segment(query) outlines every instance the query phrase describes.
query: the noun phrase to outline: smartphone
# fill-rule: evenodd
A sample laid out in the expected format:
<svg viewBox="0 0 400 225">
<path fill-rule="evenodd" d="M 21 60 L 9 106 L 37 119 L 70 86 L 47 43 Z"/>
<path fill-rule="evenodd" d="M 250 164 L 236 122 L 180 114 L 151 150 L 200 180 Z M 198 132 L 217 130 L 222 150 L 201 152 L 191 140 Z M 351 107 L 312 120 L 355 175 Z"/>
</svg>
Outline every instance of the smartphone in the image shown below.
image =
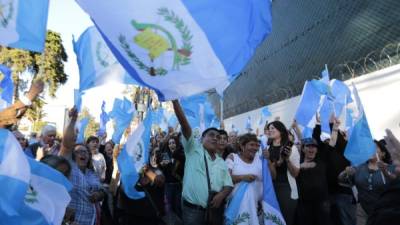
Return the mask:
<svg viewBox="0 0 400 225">
<path fill-rule="evenodd" d="M 288 156 L 286 152 L 283 150 L 288 146 L 290 148 L 295 144 L 291 141 L 288 141 L 283 147 L 281 151 L 281 155 L 283 158 L 287 158 Z"/>
</svg>

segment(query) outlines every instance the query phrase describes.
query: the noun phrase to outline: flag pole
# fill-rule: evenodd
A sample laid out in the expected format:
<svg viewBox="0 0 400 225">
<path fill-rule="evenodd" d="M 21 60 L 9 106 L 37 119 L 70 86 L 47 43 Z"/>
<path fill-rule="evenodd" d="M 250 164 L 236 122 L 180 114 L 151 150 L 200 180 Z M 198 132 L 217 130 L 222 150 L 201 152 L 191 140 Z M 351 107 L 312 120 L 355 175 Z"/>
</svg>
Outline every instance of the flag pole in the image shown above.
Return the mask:
<svg viewBox="0 0 400 225">
<path fill-rule="evenodd" d="M 220 99 L 220 123 L 222 126 L 223 122 L 223 96 L 221 96 Z"/>
</svg>

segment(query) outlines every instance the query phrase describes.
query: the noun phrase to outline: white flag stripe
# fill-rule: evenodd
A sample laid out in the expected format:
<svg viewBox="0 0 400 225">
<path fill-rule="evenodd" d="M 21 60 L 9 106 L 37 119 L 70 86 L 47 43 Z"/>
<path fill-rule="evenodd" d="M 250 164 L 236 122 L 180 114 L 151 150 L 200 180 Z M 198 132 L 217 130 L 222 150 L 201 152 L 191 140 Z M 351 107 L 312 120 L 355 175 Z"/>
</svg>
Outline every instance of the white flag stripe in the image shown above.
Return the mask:
<svg viewBox="0 0 400 225">
<path fill-rule="evenodd" d="M 30 175 L 30 168 L 23 165 L 28 165 L 28 162 L 24 153 L 20 145 L 13 143 L 18 143 L 18 142 L 12 133 L 9 131 L 4 145 L 6 149 L 3 151 L 3 155 L 2 160 L 0 164 L 0 175 L 8 176 L 22 181 L 28 183 Z"/>
<path fill-rule="evenodd" d="M 43 177 L 32 174 L 31 179 L 31 185 L 37 193 L 37 199 L 38 201 L 28 205 L 34 209 L 41 212 L 48 222 L 54 224 L 61 224 L 63 217 L 65 213 L 65 209 L 69 203 L 71 199 L 69 194 L 63 185 L 52 181 Z"/>
</svg>

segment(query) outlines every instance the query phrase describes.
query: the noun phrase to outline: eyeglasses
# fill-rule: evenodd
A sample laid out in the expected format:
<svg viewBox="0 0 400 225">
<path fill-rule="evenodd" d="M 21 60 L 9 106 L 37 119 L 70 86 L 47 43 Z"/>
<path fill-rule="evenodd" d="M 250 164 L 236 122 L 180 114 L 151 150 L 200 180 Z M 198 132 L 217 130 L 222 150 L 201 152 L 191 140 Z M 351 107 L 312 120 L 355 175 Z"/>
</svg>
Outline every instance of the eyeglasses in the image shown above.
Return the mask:
<svg viewBox="0 0 400 225">
<path fill-rule="evenodd" d="M 75 150 L 74 153 L 77 154 L 84 155 L 88 155 L 89 153 L 85 150 Z"/>
</svg>

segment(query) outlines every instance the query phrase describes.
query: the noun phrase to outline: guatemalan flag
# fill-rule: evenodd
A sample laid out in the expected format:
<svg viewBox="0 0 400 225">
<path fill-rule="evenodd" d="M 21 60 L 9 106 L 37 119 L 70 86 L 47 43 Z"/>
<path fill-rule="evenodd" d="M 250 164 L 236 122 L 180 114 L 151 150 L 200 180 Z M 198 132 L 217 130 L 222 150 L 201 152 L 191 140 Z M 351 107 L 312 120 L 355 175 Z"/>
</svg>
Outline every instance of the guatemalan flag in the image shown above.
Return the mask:
<svg viewBox="0 0 400 225">
<path fill-rule="evenodd" d="M 222 86 L 240 72 L 252 56 L 256 48 L 271 31 L 271 0 L 254 0 L 250 1 L 236 0 L 155 0 L 150 1 L 134 0 L 76 0 L 81 7 L 89 14 L 117 59 L 131 76 L 138 82 L 155 90 L 160 100 L 168 100 L 191 95 Z"/>
<path fill-rule="evenodd" d="M 85 117 L 81 119 L 80 119 L 76 125 L 76 129 L 78 130 L 78 134 L 77 136 L 76 143 L 84 144 L 85 142 L 85 137 L 84 139 L 85 131 L 89 122 L 89 117 Z"/>
<path fill-rule="evenodd" d="M 368 123 L 361 100 L 358 94 L 358 91 L 353 83 L 353 92 L 355 101 L 357 105 L 357 113 L 355 116 L 354 125 L 351 129 L 351 134 L 347 144 L 344 152 L 344 156 L 350 161 L 352 165 L 357 166 L 365 162 L 373 156 L 376 152 L 376 146 L 373 139 Z"/>
<path fill-rule="evenodd" d="M 99 129 L 98 134 L 99 136 L 103 136 L 105 134 L 106 130 L 106 125 L 109 120 L 110 120 L 109 116 L 106 112 L 105 110 L 105 106 L 106 102 L 104 101 L 103 101 L 101 106 L 100 121 Z"/>
<path fill-rule="evenodd" d="M 103 84 L 109 80 L 113 80 L 128 84 L 137 84 L 125 71 L 115 58 L 100 34 L 95 27 L 89 27 L 82 33 L 77 42 L 73 41 L 74 52 L 77 56 L 77 60 L 80 73 L 80 92 Z"/>
<path fill-rule="evenodd" d="M 65 176 L 58 171 L 40 162 L 38 162 L 33 159 L 28 158 L 30 169 L 31 167 L 31 175 L 30 184 L 25 196 L 24 202 L 25 203 L 19 212 L 19 216 L 11 218 L 7 224 L 30 225 L 55 225 L 61 224 L 67 207 L 71 199 L 69 192 L 72 188 L 72 185 Z"/>
<path fill-rule="evenodd" d="M 0 65 L 0 110 L 6 108 L 12 104 L 14 86 L 12 78 L 12 70 L 7 67 L 1 64 Z"/>
<path fill-rule="evenodd" d="M 78 90 L 80 89 L 74 89 L 74 105 L 76 108 L 79 114 L 80 110 L 81 112 L 82 100 L 82 96 L 84 93 L 80 91 Z"/>
<path fill-rule="evenodd" d="M 344 82 L 334 79 L 329 82 L 330 90 L 330 95 L 332 96 L 327 95 L 322 97 L 321 106 L 319 110 L 321 123 L 322 132 L 330 134 L 331 133 L 329 125 L 329 121 L 332 114 L 338 119 L 341 115 L 343 110 L 346 104 L 353 102 L 351 96 L 351 92 L 348 86 Z"/>
<path fill-rule="evenodd" d="M 117 144 L 119 144 L 122 137 L 123 133 L 128 127 L 129 126 L 134 114 L 135 110 L 133 105 L 128 99 L 124 98 L 123 100 L 119 99 L 115 99 L 114 101 L 113 108 L 109 115 L 114 121 L 114 132 L 112 136 L 112 141 Z"/>
<path fill-rule="evenodd" d="M 320 107 L 321 102 L 321 98 L 328 95 L 330 91 L 330 87 L 326 84 L 321 81 L 317 80 L 312 80 L 305 82 L 299 105 L 295 116 L 296 122 L 304 128 L 308 127 L 312 128 L 314 127 L 313 120 L 316 114 Z"/>
<path fill-rule="evenodd" d="M 138 199 L 143 198 L 145 194 L 136 190 L 135 186 L 139 179 L 139 172 L 145 164 L 148 164 L 149 158 L 150 137 L 151 133 L 152 117 L 153 112 L 149 110 L 145 119 L 131 135 L 129 136 L 125 145 L 117 159 L 118 167 L 121 172 L 121 178 L 122 184 L 124 191 L 129 198 L 134 199 Z"/>
<path fill-rule="evenodd" d="M 14 48 L 18 48 L 38 52 L 42 52 L 44 48 L 45 44 L 47 22 L 49 1 L 47 0 L 0 0 L 0 45 L 2 45 Z"/>
<path fill-rule="evenodd" d="M 207 126 L 212 124 L 213 119 L 215 124 L 216 116 L 211 104 L 207 99 L 206 94 L 199 94 L 195 95 L 181 99 L 180 103 L 189 123 L 194 131 L 194 135 L 196 138 L 200 137 L 202 131 L 204 131 Z"/>
<path fill-rule="evenodd" d="M 10 216 L 14 216 L 18 215 L 20 210 L 24 204 L 24 198 L 29 186 L 30 175 L 31 171 L 28 162 L 28 160 L 23 151 L 19 143 L 11 132 L 5 129 L 0 129 L 0 194 L 0 216 L 2 224 L 4 218 L 8 218 Z"/>
<path fill-rule="evenodd" d="M 264 225 L 274 225 L 278 224 L 282 225 L 286 225 L 286 223 L 280 210 L 279 204 L 277 200 L 272 181 L 272 177 L 271 177 L 268 165 L 268 161 L 267 160 L 263 158 L 262 161 L 263 186 L 263 199 L 262 203 L 263 213 Z"/>
</svg>

